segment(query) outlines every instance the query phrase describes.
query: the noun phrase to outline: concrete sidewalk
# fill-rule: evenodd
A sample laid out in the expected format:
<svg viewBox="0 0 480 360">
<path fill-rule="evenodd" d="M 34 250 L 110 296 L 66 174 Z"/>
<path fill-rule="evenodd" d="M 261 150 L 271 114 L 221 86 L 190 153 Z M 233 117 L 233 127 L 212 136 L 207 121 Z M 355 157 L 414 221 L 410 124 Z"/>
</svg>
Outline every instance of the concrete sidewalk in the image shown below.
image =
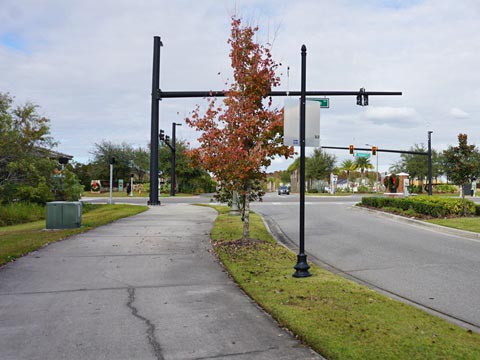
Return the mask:
<svg viewBox="0 0 480 360">
<path fill-rule="evenodd" d="M 0 359 L 276 359 L 321 359 L 318 355 L 301 345 L 262 311 L 233 284 L 210 251 L 209 235 L 216 213 L 213 209 L 183 204 L 155 206 L 146 212 L 48 246 L 0 269 Z"/>
</svg>

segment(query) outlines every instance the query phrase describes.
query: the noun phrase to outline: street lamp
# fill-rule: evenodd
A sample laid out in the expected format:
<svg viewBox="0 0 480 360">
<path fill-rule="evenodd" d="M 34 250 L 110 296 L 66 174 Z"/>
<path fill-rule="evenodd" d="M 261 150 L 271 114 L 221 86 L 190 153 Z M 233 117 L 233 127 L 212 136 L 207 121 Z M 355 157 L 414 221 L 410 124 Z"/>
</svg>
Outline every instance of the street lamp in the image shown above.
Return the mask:
<svg viewBox="0 0 480 360">
<path fill-rule="evenodd" d="M 378 194 L 379 187 L 379 183 L 378 176 L 379 175 L 378 170 L 378 148 L 376 146 L 368 144 L 365 144 L 365 145 L 373 148 L 374 146 L 376 149 L 376 155 L 375 153 L 376 159 L 376 177 L 375 186 L 375 190 Z"/>
</svg>

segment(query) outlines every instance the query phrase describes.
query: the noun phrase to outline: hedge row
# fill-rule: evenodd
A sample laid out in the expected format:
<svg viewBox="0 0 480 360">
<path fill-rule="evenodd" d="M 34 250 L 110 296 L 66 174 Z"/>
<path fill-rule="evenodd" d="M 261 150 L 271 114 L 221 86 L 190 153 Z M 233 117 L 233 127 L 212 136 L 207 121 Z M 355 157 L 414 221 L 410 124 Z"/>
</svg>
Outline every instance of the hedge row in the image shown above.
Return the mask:
<svg viewBox="0 0 480 360">
<path fill-rule="evenodd" d="M 452 215 L 463 216 L 463 207 L 464 207 L 462 199 L 456 198 L 444 198 L 425 196 L 416 196 L 418 197 L 398 198 L 376 197 L 363 197 L 361 203 L 362 205 L 377 208 L 391 207 L 400 209 L 405 211 L 412 210 L 417 213 L 434 217 L 442 217 Z M 480 210 L 472 201 L 466 199 L 467 214 L 477 214 Z"/>
</svg>

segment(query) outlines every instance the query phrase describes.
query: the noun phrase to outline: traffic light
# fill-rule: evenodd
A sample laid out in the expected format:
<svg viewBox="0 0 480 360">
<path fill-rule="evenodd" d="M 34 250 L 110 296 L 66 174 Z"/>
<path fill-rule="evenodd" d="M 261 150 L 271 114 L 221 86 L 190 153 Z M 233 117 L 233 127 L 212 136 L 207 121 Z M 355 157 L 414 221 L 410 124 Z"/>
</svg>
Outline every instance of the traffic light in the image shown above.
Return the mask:
<svg viewBox="0 0 480 360">
<path fill-rule="evenodd" d="M 349 152 L 352 156 L 354 153 L 354 145 L 350 145 L 349 148 Z"/>
<path fill-rule="evenodd" d="M 357 105 L 362 106 L 368 106 L 368 95 L 365 94 L 365 89 L 363 88 L 360 89 L 360 94 L 358 94 L 356 99 L 357 101 Z"/>
<path fill-rule="evenodd" d="M 367 106 L 369 105 L 368 100 L 368 95 L 363 95 L 363 106 Z"/>
<path fill-rule="evenodd" d="M 115 164 L 115 157 L 111 157 L 109 161 L 110 164 L 113 165 Z"/>
<path fill-rule="evenodd" d="M 375 156 L 377 152 L 377 147 L 376 146 L 372 146 L 372 155 Z"/>
<path fill-rule="evenodd" d="M 164 130 L 160 130 L 159 135 L 159 139 L 160 141 L 164 141 L 165 139 Z"/>
<path fill-rule="evenodd" d="M 362 95 L 357 95 L 357 105 L 362 106 L 363 104 L 362 99 Z"/>
<path fill-rule="evenodd" d="M 168 143 L 170 142 L 170 136 L 166 135 L 165 138 L 165 142 Z"/>
</svg>

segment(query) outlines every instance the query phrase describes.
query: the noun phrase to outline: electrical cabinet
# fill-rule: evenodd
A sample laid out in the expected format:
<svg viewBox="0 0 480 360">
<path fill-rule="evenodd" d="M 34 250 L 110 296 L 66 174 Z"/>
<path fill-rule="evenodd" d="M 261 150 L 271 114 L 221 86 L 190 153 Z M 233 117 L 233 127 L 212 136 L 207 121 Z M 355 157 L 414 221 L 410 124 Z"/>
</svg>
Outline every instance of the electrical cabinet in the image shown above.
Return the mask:
<svg viewBox="0 0 480 360">
<path fill-rule="evenodd" d="M 46 229 L 64 229 L 77 228 L 81 226 L 82 214 L 82 202 L 74 202 L 56 201 L 47 203 L 46 214 Z"/>
</svg>

